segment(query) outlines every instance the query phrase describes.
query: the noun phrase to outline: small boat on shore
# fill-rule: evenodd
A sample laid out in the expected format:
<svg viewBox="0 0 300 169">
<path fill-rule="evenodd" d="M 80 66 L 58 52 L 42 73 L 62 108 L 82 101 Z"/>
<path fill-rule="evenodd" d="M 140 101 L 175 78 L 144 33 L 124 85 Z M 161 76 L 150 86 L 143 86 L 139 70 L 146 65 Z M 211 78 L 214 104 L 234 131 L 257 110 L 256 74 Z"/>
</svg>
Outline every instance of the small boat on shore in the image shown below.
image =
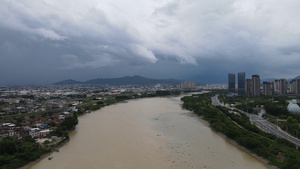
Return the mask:
<svg viewBox="0 0 300 169">
<path fill-rule="evenodd" d="M 48 160 L 52 160 L 53 157 L 51 156 L 52 157 L 48 157 Z"/>
</svg>

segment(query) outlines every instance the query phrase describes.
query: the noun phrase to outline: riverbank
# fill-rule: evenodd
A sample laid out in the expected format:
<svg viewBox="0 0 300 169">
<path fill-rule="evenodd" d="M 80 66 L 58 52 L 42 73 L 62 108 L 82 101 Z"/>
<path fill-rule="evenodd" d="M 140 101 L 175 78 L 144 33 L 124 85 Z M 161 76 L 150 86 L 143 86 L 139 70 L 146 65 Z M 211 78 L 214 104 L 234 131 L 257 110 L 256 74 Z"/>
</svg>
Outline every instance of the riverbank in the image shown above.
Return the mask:
<svg viewBox="0 0 300 169">
<path fill-rule="evenodd" d="M 103 93 L 100 98 L 95 96 L 100 96 L 100 93 L 95 95 L 72 95 L 69 97 L 60 98 L 63 100 L 66 99 L 76 100 L 76 104 L 66 104 L 63 109 L 52 110 L 41 112 L 34 113 L 29 117 L 18 116 L 17 124 L 22 130 L 22 126 L 25 130 L 27 127 L 27 125 L 31 127 L 37 127 L 32 125 L 32 120 L 37 121 L 42 125 L 38 128 L 42 129 L 44 124 L 51 128 L 51 132 L 47 137 L 55 136 L 59 137 L 63 136 L 68 137 L 68 134 L 71 128 L 75 127 L 78 123 L 77 116 L 82 114 L 91 112 L 93 110 L 97 110 L 106 106 L 116 103 L 137 98 L 164 96 L 176 95 L 184 92 L 172 90 L 168 91 L 164 90 L 162 91 L 148 91 L 141 94 L 139 93 L 128 92 L 120 94 L 107 95 Z M 28 134 L 26 130 L 22 135 L 24 139 L 10 140 L 15 138 L 15 136 L 12 138 L 7 138 L 7 140 L 15 143 L 11 143 L 17 145 L 11 147 L 16 147 L 18 146 L 17 151 L 8 149 L 1 152 L 1 159 L 5 159 L 1 163 L 0 168 L 17 168 L 22 166 L 38 158 L 44 154 L 50 151 L 47 147 L 43 150 L 43 143 L 41 147 L 31 139 L 33 138 L 27 139 L 23 136 Z M 10 122 L 11 124 L 16 122 L 15 116 L 10 119 L 8 119 L 13 121 L 3 121 L 2 123 Z M 66 110 L 70 116 L 62 120 L 63 116 L 59 114 L 65 114 Z M 34 148 L 23 148 L 28 147 L 26 142 L 30 142 Z M 15 134 L 19 132 L 19 128 L 12 128 L 18 132 L 12 132 Z M 40 135 L 40 132 L 38 132 L 34 135 Z M 44 143 L 49 145 L 49 142 Z M 39 141 L 42 142 L 43 138 Z"/>
<path fill-rule="evenodd" d="M 53 154 L 56 150 L 58 150 L 71 140 L 67 139 L 66 140 L 60 143 L 59 145 L 52 149 L 52 151 L 41 156 L 39 156 L 41 157 L 29 163 L 24 166 L 23 166 L 18 169 L 30 169 L 30 168 L 44 159 L 50 157 L 52 153 Z"/>
<path fill-rule="evenodd" d="M 252 152 L 248 149 L 240 145 L 235 141 L 227 137 L 227 136 L 220 132 L 216 131 L 212 128 L 210 126 L 209 122 L 205 120 L 200 116 L 192 112 L 188 113 L 188 116 L 198 118 L 199 121 L 203 124 L 208 127 L 221 137 L 228 142 L 234 146 L 247 153 L 258 160 L 265 164 L 269 169 L 279 169 L 278 167 L 271 165 L 269 165 L 269 161 L 266 159 L 255 154 L 251 153 Z"/>
<path fill-rule="evenodd" d="M 248 117 L 246 115 L 242 114 L 237 115 L 233 113 L 231 113 L 229 109 L 219 106 L 216 107 L 211 104 L 212 101 L 211 98 L 215 94 L 213 93 L 187 97 L 182 98 L 183 103 L 183 108 L 189 110 L 202 117 L 209 122 L 211 128 L 218 132 L 223 133 L 227 137 L 235 141 L 239 145 L 246 148 L 246 151 L 254 154 L 268 160 L 270 164 L 278 167 L 279 168 L 289 168 L 298 169 L 300 165 L 299 161 L 300 153 L 296 150 L 294 145 L 286 140 L 264 132 L 260 130 L 254 125 L 250 122 Z"/>
<path fill-rule="evenodd" d="M 279 169 L 278 167 L 271 165 L 269 165 L 269 161 L 266 159 L 255 154 L 251 153 L 252 152 L 248 149 L 240 145 L 235 141 L 229 138 L 225 135 L 222 133 L 216 131 L 209 126 L 209 122 L 205 121 L 206 120 L 200 119 L 202 118 L 198 116 L 200 122 L 211 128 L 211 130 L 212 130 L 217 133 L 217 134 L 228 142 L 230 143 L 241 150 L 247 153 L 258 160 L 265 164 L 269 169 Z"/>
<path fill-rule="evenodd" d="M 252 152 L 248 149 L 240 145 L 235 141 L 229 138 L 225 135 L 219 132 L 214 131 L 217 133 L 217 134 L 233 145 L 238 148 L 247 153 L 258 160 L 265 164 L 269 169 L 279 169 L 278 167 L 271 165 L 269 165 L 269 161 L 266 159 L 255 154 L 251 153 Z"/>
<path fill-rule="evenodd" d="M 62 147 L 71 140 L 68 140 L 70 139 L 66 140 L 60 143 L 52 149 L 52 151 L 41 156 L 37 159 L 33 161 L 32 161 L 25 165 L 19 168 L 20 169 L 30 169 L 30 168 L 44 159 L 45 159 L 51 156 L 51 154 L 53 154 L 58 148 L 58 150 Z M 77 115 L 81 116 L 86 114 L 95 112 L 95 111 L 99 110 L 104 107 L 117 104 L 120 103 L 126 103 L 129 101 L 127 100 L 119 100 L 118 102 L 114 102 L 109 104 L 110 105 L 106 105 L 102 107 L 100 107 L 96 110 L 92 111 L 87 110 L 82 112 L 79 114 Z M 68 131 L 68 133 L 69 133 L 75 130 L 75 128 L 72 128 L 74 129 Z M 88 102 L 87 104 L 89 104 Z"/>
</svg>

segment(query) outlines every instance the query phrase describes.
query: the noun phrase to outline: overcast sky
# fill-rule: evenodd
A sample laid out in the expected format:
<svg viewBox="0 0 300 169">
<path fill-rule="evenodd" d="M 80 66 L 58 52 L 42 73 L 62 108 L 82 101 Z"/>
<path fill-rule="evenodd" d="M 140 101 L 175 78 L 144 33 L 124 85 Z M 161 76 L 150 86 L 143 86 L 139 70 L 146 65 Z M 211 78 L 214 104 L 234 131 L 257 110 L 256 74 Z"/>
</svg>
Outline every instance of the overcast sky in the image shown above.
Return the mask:
<svg viewBox="0 0 300 169">
<path fill-rule="evenodd" d="M 294 0 L 162 0 L 38 0 L 0 0 L 0 84 L 4 85 L 19 84 L 50 84 L 61 80 L 70 79 L 83 81 L 96 78 L 118 77 L 135 75 L 139 75 L 151 78 L 173 78 L 209 82 L 226 82 L 228 73 L 246 72 L 247 78 L 254 74 L 258 74 L 263 78 L 292 78 L 300 75 L 300 0 Z"/>
</svg>

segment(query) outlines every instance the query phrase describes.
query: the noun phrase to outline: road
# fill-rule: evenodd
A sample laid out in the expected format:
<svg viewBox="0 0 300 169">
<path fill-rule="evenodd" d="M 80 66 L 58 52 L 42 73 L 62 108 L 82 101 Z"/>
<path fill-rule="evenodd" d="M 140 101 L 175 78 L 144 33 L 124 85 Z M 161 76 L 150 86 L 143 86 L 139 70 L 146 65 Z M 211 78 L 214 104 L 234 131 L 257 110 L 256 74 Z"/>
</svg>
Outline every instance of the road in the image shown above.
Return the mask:
<svg viewBox="0 0 300 169">
<path fill-rule="evenodd" d="M 219 100 L 218 97 L 220 95 L 216 95 L 211 98 L 212 100 L 212 104 L 216 106 L 220 106 L 221 105 Z"/>
<path fill-rule="evenodd" d="M 259 116 L 254 114 L 250 114 L 241 110 L 238 110 L 241 112 L 247 115 L 249 118 L 251 122 L 264 131 L 268 133 L 270 133 L 277 136 L 278 137 L 284 138 L 295 144 L 298 148 L 300 145 L 300 140 L 281 130 L 280 127 L 276 126 L 276 125 L 271 123 Z M 219 100 L 218 97 L 220 95 L 216 95 L 211 98 L 212 100 L 212 104 L 216 106 L 217 106 L 221 105 Z M 233 109 L 233 108 L 229 107 L 227 108 Z"/>
</svg>

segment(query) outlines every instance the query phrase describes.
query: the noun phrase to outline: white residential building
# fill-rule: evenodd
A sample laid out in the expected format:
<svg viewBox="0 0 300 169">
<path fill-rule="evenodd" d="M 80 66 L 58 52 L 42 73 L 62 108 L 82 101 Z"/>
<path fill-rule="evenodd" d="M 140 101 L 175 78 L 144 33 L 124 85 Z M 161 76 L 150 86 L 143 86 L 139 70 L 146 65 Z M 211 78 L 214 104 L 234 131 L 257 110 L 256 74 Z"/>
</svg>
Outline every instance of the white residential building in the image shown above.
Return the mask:
<svg viewBox="0 0 300 169">
<path fill-rule="evenodd" d="M 40 136 L 42 137 L 46 137 L 48 133 L 49 134 L 50 133 L 50 129 L 46 129 L 41 131 L 40 132 Z"/>
<path fill-rule="evenodd" d="M 31 128 L 29 132 L 29 135 L 34 138 L 35 137 L 40 137 L 40 129 L 38 128 Z"/>
</svg>

